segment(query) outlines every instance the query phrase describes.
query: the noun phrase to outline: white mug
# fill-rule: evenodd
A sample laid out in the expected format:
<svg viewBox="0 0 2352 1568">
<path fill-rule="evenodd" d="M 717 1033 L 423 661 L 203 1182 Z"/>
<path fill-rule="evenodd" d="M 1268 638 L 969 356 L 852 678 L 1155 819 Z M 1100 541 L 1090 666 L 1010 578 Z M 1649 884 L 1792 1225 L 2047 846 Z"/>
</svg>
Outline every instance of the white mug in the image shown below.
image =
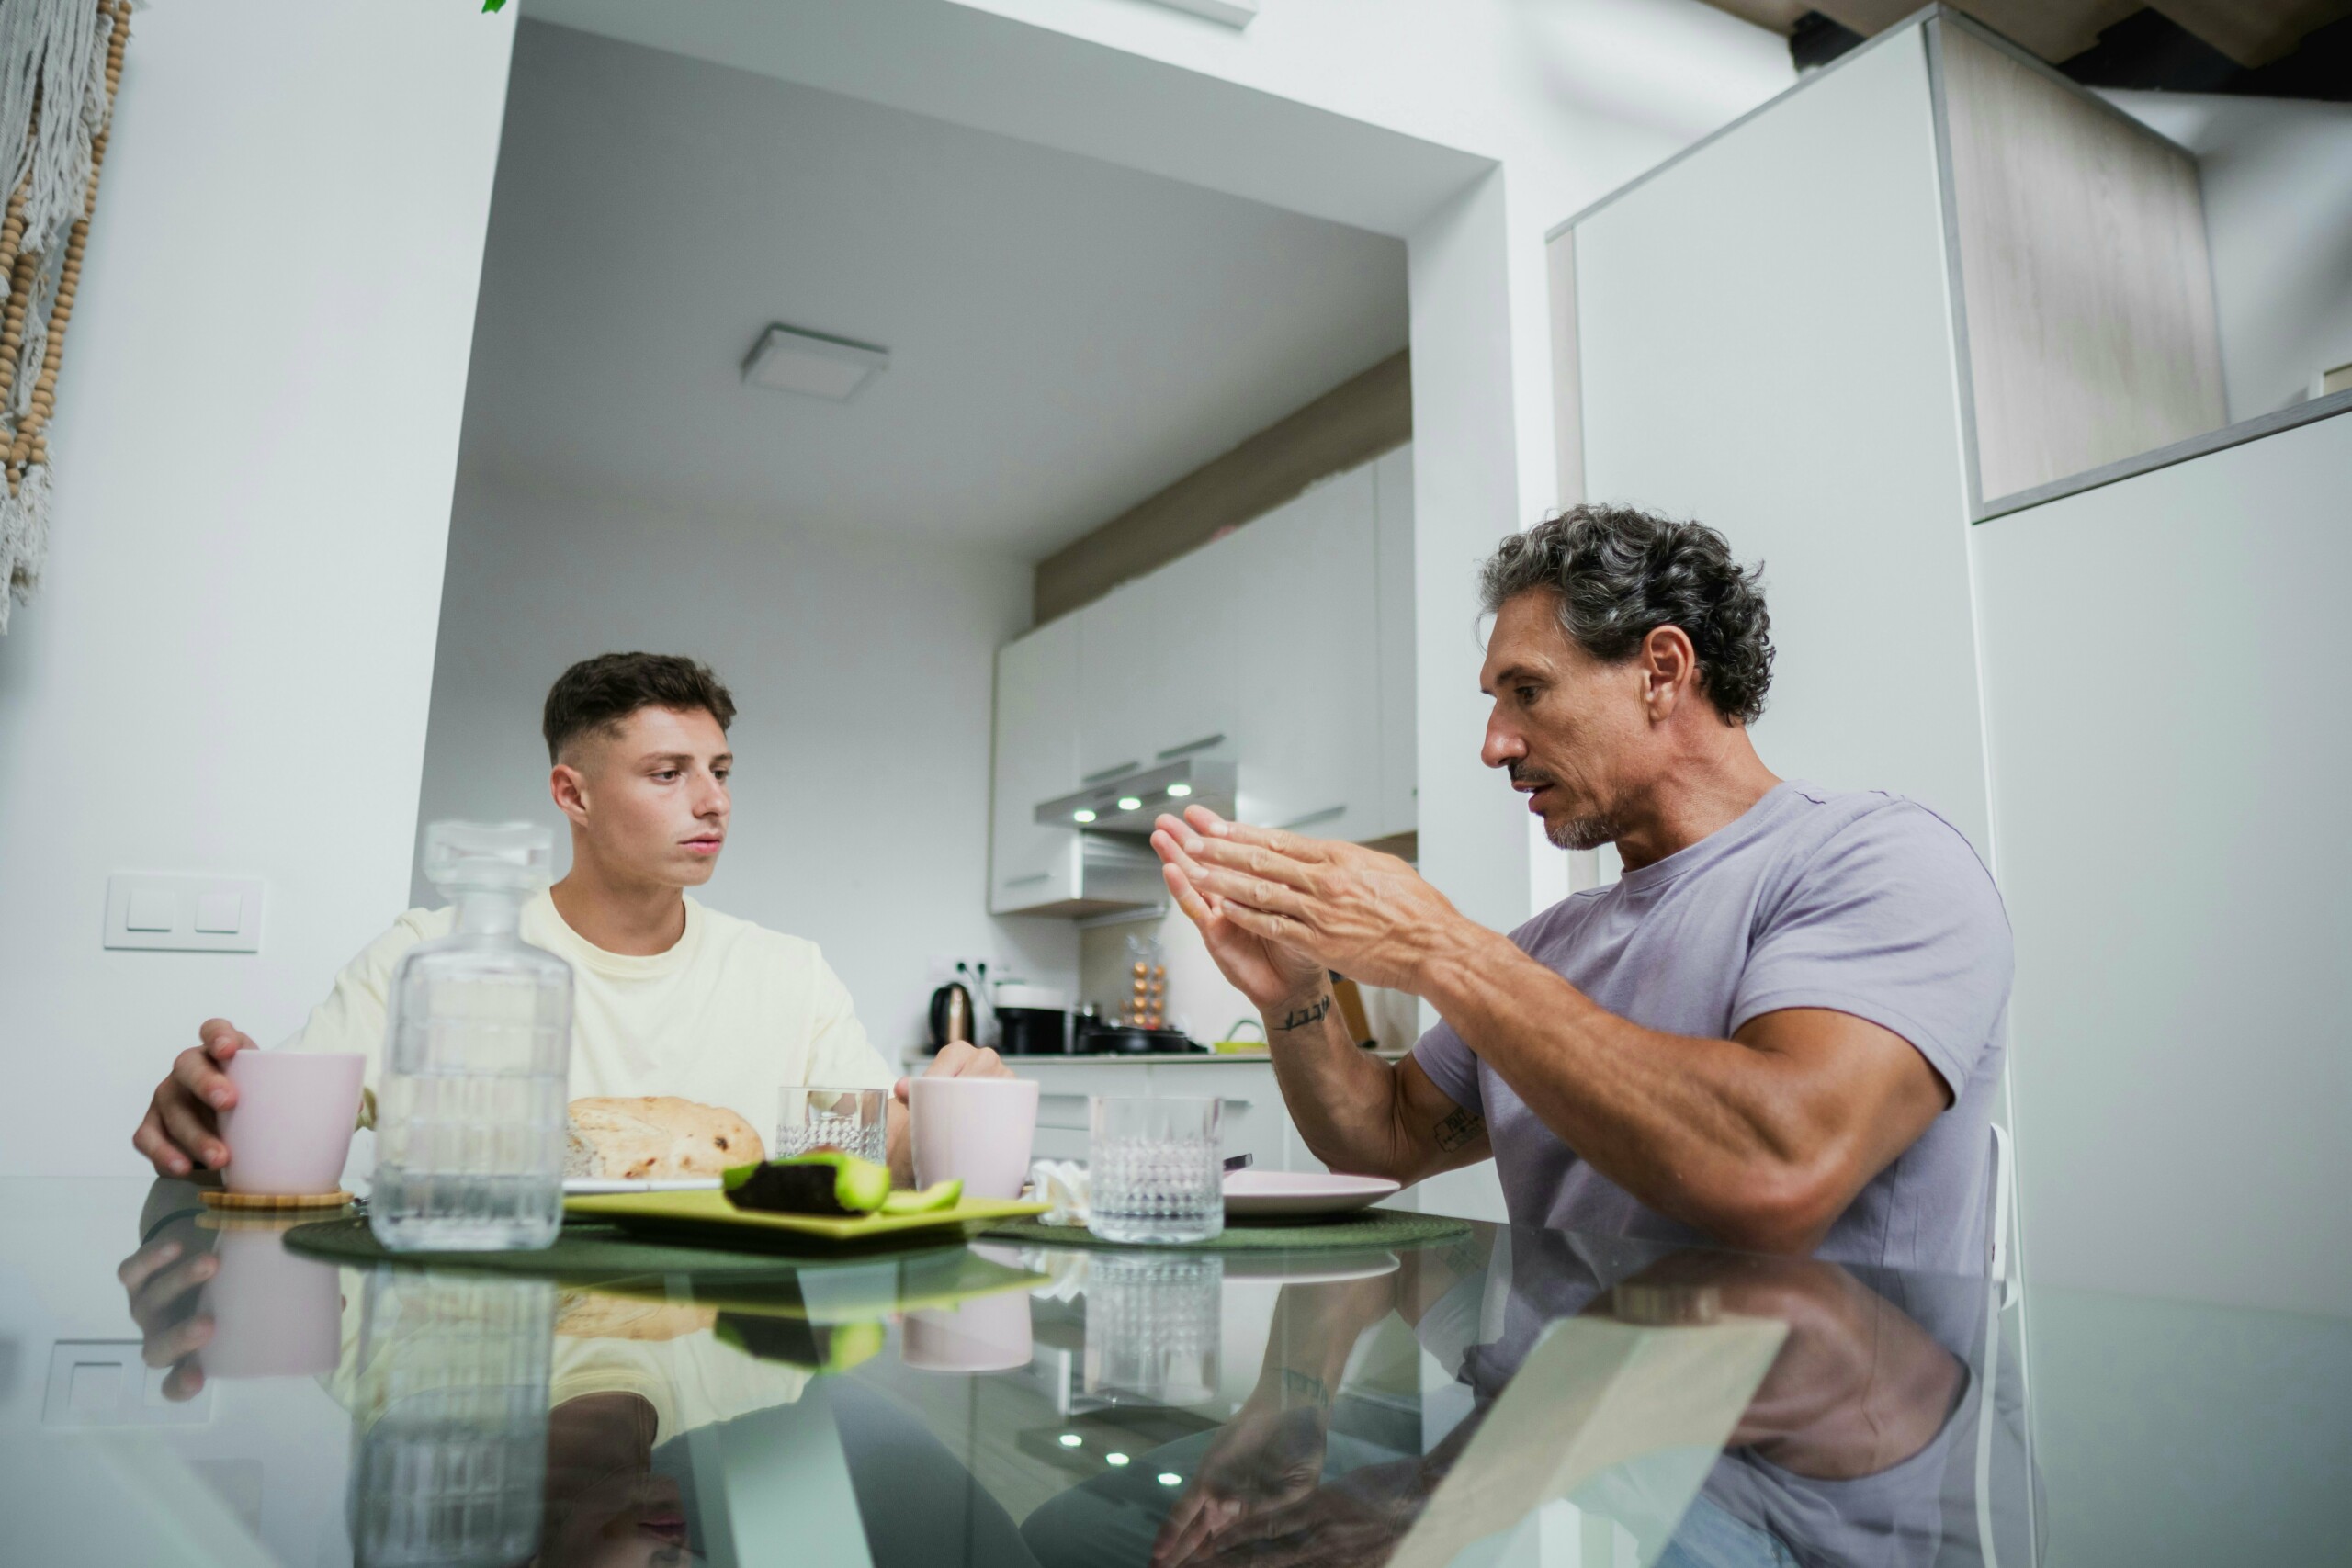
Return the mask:
<svg viewBox="0 0 2352 1568">
<path fill-rule="evenodd" d="M 962 1179 L 968 1198 L 1017 1199 L 1029 1169 L 1040 1088 L 1035 1080 L 999 1077 L 916 1077 L 909 1083 L 914 1172 L 918 1186 L 928 1186 L 946 1179 Z"/>
<path fill-rule="evenodd" d="M 301 1197 L 336 1191 L 356 1123 L 367 1058 L 360 1054 L 247 1050 L 232 1055 L 224 1070 L 236 1090 L 236 1102 L 220 1115 L 220 1134 L 230 1151 L 230 1161 L 221 1175 L 231 1193 Z"/>
</svg>

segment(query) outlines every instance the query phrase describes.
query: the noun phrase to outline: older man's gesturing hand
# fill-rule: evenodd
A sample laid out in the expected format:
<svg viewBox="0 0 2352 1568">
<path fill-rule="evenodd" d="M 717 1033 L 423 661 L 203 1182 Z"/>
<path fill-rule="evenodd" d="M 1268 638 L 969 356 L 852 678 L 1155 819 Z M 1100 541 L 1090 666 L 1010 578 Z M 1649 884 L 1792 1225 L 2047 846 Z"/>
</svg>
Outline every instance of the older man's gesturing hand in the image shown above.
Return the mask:
<svg viewBox="0 0 2352 1568">
<path fill-rule="evenodd" d="M 1404 860 L 1361 847 L 1229 822 L 1196 805 L 1182 819 L 1161 816 L 1151 840 L 1166 865 L 1170 887 L 1196 923 L 1207 916 L 1293 956 L 1374 986 L 1418 991 L 1426 965 L 1460 943 L 1469 922 Z"/>
</svg>

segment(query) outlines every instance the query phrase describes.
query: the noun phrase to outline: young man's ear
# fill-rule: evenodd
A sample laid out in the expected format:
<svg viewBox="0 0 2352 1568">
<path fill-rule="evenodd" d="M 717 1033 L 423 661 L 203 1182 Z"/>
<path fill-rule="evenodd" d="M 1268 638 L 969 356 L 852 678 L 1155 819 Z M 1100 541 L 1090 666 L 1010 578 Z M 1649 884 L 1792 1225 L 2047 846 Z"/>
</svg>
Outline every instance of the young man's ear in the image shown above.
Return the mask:
<svg viewBox="0 0 2352 1568">
<path fill-rule="evenodd" d="M 585 827 L 588 809 L 584 775 L 570 763 L 559 761 L 551 766 L 549 783 L 551 798 L 560 810 L 576 826 Z"/>
</svg>

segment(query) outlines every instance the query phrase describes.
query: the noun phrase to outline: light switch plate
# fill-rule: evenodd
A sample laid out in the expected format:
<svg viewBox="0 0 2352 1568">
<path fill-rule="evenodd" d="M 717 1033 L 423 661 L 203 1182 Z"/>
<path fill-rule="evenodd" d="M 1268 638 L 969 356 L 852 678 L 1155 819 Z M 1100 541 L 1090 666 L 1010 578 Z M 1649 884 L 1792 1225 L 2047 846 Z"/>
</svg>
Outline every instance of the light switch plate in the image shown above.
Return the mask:
<svg viewBox="0 0 2352 1568">
<path fill-rule="evenodd" d="M 200 892 L 197 897 L 196 931 L 203 934 L 234 934 L 241 930 L 243 895 L 239 892 Z"/>
<path fill-rule="evenodd" d="M 62 1340 L 53 1344 L 40 1423 L 45 1427 L 116 1427 L 131 1426 L 203 1424 L 210 1418 L 211 1386 L 208 1383 L 187 1401 L 166 1400 L 160 1387 L 169 1369 L 145 1366 L 141 1340 Z"/>
<path fill-rule="evenodd" d="M 259 952 L 264 884 L 255 878 L 115 874 L 109 877 L 103 942 L 107 949 Z"/>
</svg>

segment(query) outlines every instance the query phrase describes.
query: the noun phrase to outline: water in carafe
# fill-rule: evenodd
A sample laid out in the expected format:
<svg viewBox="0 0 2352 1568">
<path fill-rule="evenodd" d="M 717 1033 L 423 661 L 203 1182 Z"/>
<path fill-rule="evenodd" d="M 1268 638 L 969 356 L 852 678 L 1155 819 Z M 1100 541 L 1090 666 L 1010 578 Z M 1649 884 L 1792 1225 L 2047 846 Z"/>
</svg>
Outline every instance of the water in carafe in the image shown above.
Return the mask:
<svg viewBox="0 0 2352 1568">
<path fill-rule="evenodd" d="M 378 1162 L 369 1204 L 373 1235 L 392 1251 L 536 1249 L 551 1244 L 560 1224 L 572 995 L 572 972 L 563 960 L 522 942 L 517 928 L 523 903 L 548 882 L 552 837 L 539 825 L 440 822 L 426 832 L 425 875 L 451 897 L 458 913 L 452 933 L 410 948 L 394 972 L 377 1115 Z"/>
</svg>

